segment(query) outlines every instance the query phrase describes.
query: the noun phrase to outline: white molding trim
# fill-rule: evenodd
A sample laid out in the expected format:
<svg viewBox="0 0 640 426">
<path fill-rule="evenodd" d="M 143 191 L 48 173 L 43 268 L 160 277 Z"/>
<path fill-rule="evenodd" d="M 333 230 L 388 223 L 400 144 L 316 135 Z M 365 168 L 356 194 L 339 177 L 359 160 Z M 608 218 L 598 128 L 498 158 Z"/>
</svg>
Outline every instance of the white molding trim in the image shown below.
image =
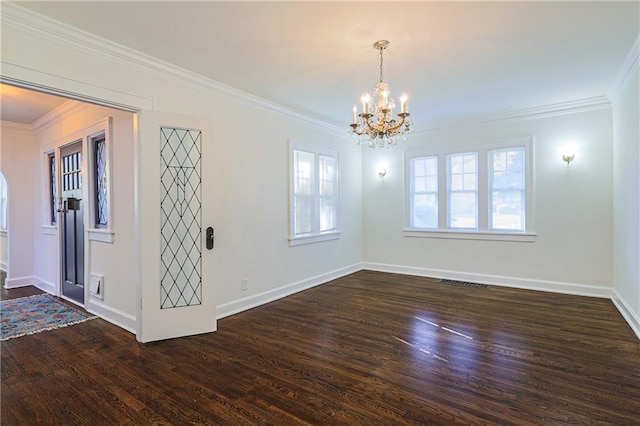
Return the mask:
<svg viewBox="0 0 640 426">
<path fill-rule="evenodd" d="M 35 280 L 33 276 L 23 276 L 25 277 L 10 278 L 6 278 L 4 288 L 6 289 L 10 289 L 23 287 L 33 285 L 35 285 Z"/>
<path fill-rule="evenodd" d="M 602 109 L 611 107 L 611 101 L 606 95 L 592 97 L 569 101 L 526 108 L 516 109 L 493 114 L 471 117 L 461 120 L 446 122 L 416 129 L 414 133 L 424 133 L 494 122 L 513 122 L 552 117 L 563 115 Z"/>
<path fill-rule="evenodd" d="M 129 314 L 107 305 L 93 298 L 90 298 L 85 304 L 85 309 L 89 312 L 135 335 L 136 323 L 136 316 Z"/>
<path fill-rule="evenodd" d="M 612 298 L 612 302 L 629 325 L 638 338 L 640 340 L 640 318 L 630 307 L 622 296 L 615 290 Z"/>
<path fill-rule="evenodd" d="M 609 97 L 614 103 L 617 98 L 640 65 L 640 34 L 636 39 L 628 53 L 621 67 L 610 91 Z"/>
<path fill-rule="evenodd" d="M 53 124 L 57 124 L 56 121 L 61 119 L 87 104 L 73 100 L 69 100 L 49 112 L 32 123 L 30 127 L 33 129 L 34 133 L 39 133 Z"/>
<path fill-rule="evenodd" d="M 17 123 L 9 121 L 2 120 L 0 123 L 1 127 L 4 128 L 31 133 L 33 131 L 32 130 L 31 126 L 27 124 Z"/>
<path fill-rule="evenodd" d="M 453 271 L 406 266 L 367 262 L 363 262 L 363 269 L 368 270 L 418 276 L 464 281 L 499 286 L 558 293 L 603 298 L 611 298 L 613 294 L 613 288 L 601 287 L 592 285 L 551 281 L 522 278 Z"/>
<path fill-rule="evenodd" d="M 8 266 L 6 262 L 2 261 L 0 261 L 0 271 L 7 272 L 8 272 Z"/>
<path fill-rule="evenodd" d="M 220 319 L 285 297 L 293 294 L 328 282 L 361 270 L 363 266 L 358 263 L 315 276 L 254 295 L 222 304 L 217 306 L 217 319 Z"/>
<path fill-rule="evenodd" d="M 240 101 L 292 118 L 297 119 L 307 124 L 321 129 L 337 136 L 347 137 L 347 130 L 306 115 L 284 106 L 267 100 L 216 81 L 157 58 L 103 38 L 20 7 L 11 3 L 3 3 L 2 14 L 2 24 L 7 25 L 37 36 L 54 40 L 59 43 L 94 55 L 105 56 L 120 63 L 139 68 L 180 82 L 196 89 L 219 95 L 231 100 Z"/>
<path fill-rule="evenodd" d="M 56 236 L 58 232 L 58 230 L 57 226 L 47 225 L 43 225 L 41 226 L 42 234 L 45 235 L 49 235 Z"/>
<path fill-rule="evenodd" d="M 59 296 L 59 292 L 56 285 L 55 284 L 38 277 L 34 277 L 33 281 L 33 285 L 41 290 L 53 295 L 58 296 Z"/>
<path fill-rule="evenodd" d="M 514 233 L 505 232 L 471 231 L 439 230 L 426 230 L 406 228 L 402 230 L 404 237 L 451 239 L 479 240 L 494 241 L 523 242 L 535 242 L 538 234 L 529 232 L 524 233 L 520 232 L 512 232 Z"/>
</svg>

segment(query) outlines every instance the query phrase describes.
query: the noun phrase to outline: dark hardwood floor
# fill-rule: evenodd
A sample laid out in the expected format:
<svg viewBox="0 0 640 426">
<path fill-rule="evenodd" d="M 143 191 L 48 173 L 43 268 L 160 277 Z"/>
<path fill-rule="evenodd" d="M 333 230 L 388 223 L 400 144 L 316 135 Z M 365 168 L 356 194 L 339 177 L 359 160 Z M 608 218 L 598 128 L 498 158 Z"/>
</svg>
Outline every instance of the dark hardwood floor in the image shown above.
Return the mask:
<svg viewBox="0 0 640 426">
<path fill-rule="evenodd" d="M 640 424 L 640 342 L 609 300 L 495 287 L 486 289 L 444 285 L 433 279 L 363 271 L 263 306 L 220 320 L 217 333 L 140 345 L 132 335 L 100 319 L 65 328 L 2 342 L 1 421 L 3 425 L 68 424 L 96 425 L 267 424 L 359 425 L 440 424 L 552 425 L 597 424 L 629 425 Z"/>
</svg>

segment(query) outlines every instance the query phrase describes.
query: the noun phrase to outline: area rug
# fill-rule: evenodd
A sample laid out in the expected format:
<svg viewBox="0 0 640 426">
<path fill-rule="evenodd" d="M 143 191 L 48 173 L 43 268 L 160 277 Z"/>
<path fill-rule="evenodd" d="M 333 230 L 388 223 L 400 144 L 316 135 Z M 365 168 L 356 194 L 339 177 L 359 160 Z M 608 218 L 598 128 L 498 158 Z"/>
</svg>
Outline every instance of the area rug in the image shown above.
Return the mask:
<svg viewBox="0 0 640 426">
<path fill-rule="evenodd" d="M 10 339 L 51 330 L 76 324 L 96 318 L 90 314 L 68 306 L 49 295 L 43 294 L 2 301 L 0 303 L 1 341 L 5 341 Z"/>
</svg>

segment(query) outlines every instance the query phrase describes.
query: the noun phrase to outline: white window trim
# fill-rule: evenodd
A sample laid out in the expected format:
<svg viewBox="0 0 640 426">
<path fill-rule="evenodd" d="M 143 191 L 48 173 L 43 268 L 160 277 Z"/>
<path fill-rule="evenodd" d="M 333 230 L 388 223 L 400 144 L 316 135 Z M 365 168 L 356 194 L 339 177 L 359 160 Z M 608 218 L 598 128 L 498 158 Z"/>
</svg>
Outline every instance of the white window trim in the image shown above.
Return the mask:
<svg viewBox="0 0 640 426">
<path fill-rule="evenodd" d="M 303 145 L 289 140 L 289 154 L 288 158 L 289 166 L 289 234 L 288 239 L 290 247 L 332 240 L 339 239 L 341 234 L 340 227 L 340 163 L 339 152 L 312 145 Z M 336 182 L 337 186 L 336 207 L 336 230 L 320 232 L 319 230 L 311 233 L 299 235 L 295 236 L 294 221 L 294 150 L 304 151 L 313 154 L 317 164 L 319 155 L 325 155 L 337 158 L 337 167 Z M 314 227 L 319 226 L 319 219 L 318 215 L 319 203 L 319 195 L 317 192 L 314 196 L 315 203 L 313 219 L 314 223 Z M 315 183 L 317 184 L 319 171 L 316 163 L 315 171 Z"/>
<path fill-rule="evenodd" d="M 524 242 L 535 242 L 537 235 L 534 229 L 535 220 L 535 173 L 534 160 L 535 156 L 533 136 L 504 139 L 496 142 L 487 142 L 476 145 L 463 145 L 449 148 L 435 149 L 417 149 L 405 151 L 405 203 L 405 213 L 403 235 L 407 237 L 503 241 Z M 522 145 L 525 149 L 525 162 L 526 166 L 525 183 L 525 232 L 504 230 L 494 231 L 489 229 L 488 182 L 488 154 L 490 150 L 508 148 Z M 447 216 L 449 207 L 447 201 L 447 164 L 446 155 L 465 152 L 478 152 L 478 229 L 451 229 L 447 227 Z M 438 229 L 429 229 L 411 228 L 410 191 L 410 162 L 412 158 L 438 156 Z"/>
<path fill-rule="evenodd" d="M 107 117 L 99 121 L 63 137 L 41 149 L 42 170 L 48 170 L 48 155 L 53 153 L 56 158 L 56 174 L 58 197 L 55 204 L 59 206 L 62 189 L 60 159 L 60 149 L 73 141 L 82 141 L 82 169 L 87 171 L 83 177 L 87 183 L 82 186 L 83 199 L 92 200 L 86 204 L 85 223 L 85 231 L 90 241 L 96 241 L 112 243 L 114 234 L 112 176 L 111 164 L 112 158 L 112 142 L 111 138 L 112 118 Z M 107 197 L 109 209 L 109 214 L 106 228 L 95 228 L 95 190 L 93 186 L 95 182 L 95 166 L 92 160 L 94 150 L 89 143 L 92 138 L 104 132 L 106 147 L 106 155 L 107 183 L 109 190 Z M 56 235 L 60 223 L 52 225 L 50 221 L 49 203 L 42 203 L 42 225 L 43 233 L 49 235 Z M 41 173 L 41 184 L 47 194 L 50 190 L 49 173 Z"/>
</svg>

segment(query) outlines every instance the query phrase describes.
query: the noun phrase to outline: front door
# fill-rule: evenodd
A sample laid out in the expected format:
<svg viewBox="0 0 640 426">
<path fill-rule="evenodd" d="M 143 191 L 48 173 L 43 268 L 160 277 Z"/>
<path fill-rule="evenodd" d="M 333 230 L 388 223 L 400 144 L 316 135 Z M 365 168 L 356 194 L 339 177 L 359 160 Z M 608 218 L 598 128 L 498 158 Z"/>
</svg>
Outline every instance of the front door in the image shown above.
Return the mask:
<svg viewBox="0 0 640 426">
<path fill-rule="evenodd" d="M 82 182 L 82 141 L 63 147 L 60 152 L 61 164 L 62 202 L 61 211 L 62 237 L 62 295 L 80 304 L 84 304 L 84 236 Z"/>
<path fill-rule="evenodd" d="M 214 204 L 216 189 L 214 160 L 215 156 L 211 119 L 144 110 L 139 117 L 137 199 L 138 212 L 137 235 L 140 264 L 138 286 L 137 340 L 145 342 L 216 331 L 216 291 L 214 279 L 216 257 L 214 245 L 215 229 Z"/>
</svg>

